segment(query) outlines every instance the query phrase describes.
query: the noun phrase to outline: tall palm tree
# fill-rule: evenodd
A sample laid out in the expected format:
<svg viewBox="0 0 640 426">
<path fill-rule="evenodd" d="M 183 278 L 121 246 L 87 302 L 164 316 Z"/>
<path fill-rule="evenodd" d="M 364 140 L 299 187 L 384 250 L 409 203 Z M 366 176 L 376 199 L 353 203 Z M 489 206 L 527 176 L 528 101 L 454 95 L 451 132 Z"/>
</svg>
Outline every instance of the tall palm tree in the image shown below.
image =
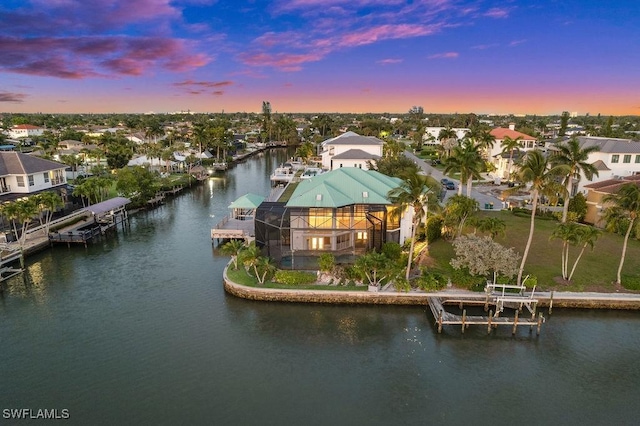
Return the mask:
<svg viewBox="0 0 640 426">
<path fill-rule="evenodd" d="M 427 215 L 429 207 L 436 204 L 440 185 L 433 177 L 421 175 L 417 171 L 404 175 L 403 181 L 400 186 L 389 191 L 388 197 L 392 204 L 398 207 L 394 210 L 394 214 L 400 214 L 407 209 L 412 208 L 413 212 L 411 239 L 407 268 L 405 278 L 409 279 L 415 243 L 415 238 L 418 226 Z"/>
<path fill-rule="evenodd" d="M 20 235 L 19 244 L 23 248 L 26 240 L 26 231 L 30 222 L 31 222 L 32 218 L 36 216 L 38 212 L 38 209 L 35 200 L 31 198 L 24 200 L 20 200 L 16 201 L 17 207 L 17 216 L 16 220 L 22 224 L 21 237 Z"/>
<path fill-rule="evenodd" d="M 509 153 L 509 158 L 507 176 L 507 180 L 510 181 L 511 179 L 511 173 L 513 165 L 513 156 L 514 152 L 520 147 L 520 143 L 521 137 L 512 138 L 508 136 L 505 136 L 501 144 L 502 149 L 501 153 Z"/>
<path fill-rule="evenodd" d="M 518 178 L 521 183 L 526 184 L 531 184 L 530 192 L 531 190 L 532 209 L 529 236 L 525 248 L 518 274 L 517 280 L 517 284 L 520 285 L 522 281 L 522 276 L 533 237 L 535 225 L 535 217 L 539 199 L 539 195 L 544 192 L 547 187 L 559 173 L 559 169 L 556 167 L 550 169 L 548 161 L 539 150 L 532 150 L 527 153 L 522 164 L 520 166 L 518 172 Z"/>
<path fill-rule="evenodd" d="M 238 265 L 238 258 L 240 253 L 245 247 L 244 241 L 236 239 L 233 239 L 221 246 L 221 253 L 225 255 L 230 255 L 233 265 L 233 269 L 237 271 Z"/>
<path fill-rule="evenodd" d="M 570 222 L 568 223 L 560 223 L 552 232 L 550 239 L 559 239 L 562 241 L 561 258 L 561 273 L 564 280 L 568 279 L 569 246 L 578 243 L 580 230 L 579 225 L 574 222 Z"/>
<path fill-rule="evenodd" d="M 587 162 L 589 155 L 590 154 L 600 149 L 596 146 L 581 148 L 576 137 L 572 137 L 566 144 L 562 143 L 557 145 L 558 151 L 552 158 L 552 164 L 557 165 L 564 165 L 568 166 L 567 174 L 564 176 L 563 183 L 565 187 L 565 201 L 563 206 L 562 223 L 567 221 L 569 202 L 569 198 L 572 197 L 574 186 L 580 181 L 583 174 L 587 180 L 591 181 L 594 175 L 599 176 L 598 170 L 592 164 Z"/>
<path fill-rule="evenodd" d="M 635 183 L 632 182 L 622 185 L 616 193 L 603 197 L 603 203 L 609 203 L 612 205 L 605 210 L 605 219 L 607 222 L 607 226 L 611 228 L 615 224 L 619 224 L 622 219 L 628 221 L 627 229 L 625 234 L 622 252 L 617 274 L 617 284 L 621 284 L 621 273 L 625 259 L 628 240 L 632 230 L 637 225 L 636 221 L 640 215 L 640 187 Z"/>
<path fill-rule="evenodd" d="M 474 145 L 469 141 L 461 146 L 455 147 L 451 156 L 445 160 L 445 166 L 444 173 L 446 174 L 452 171 L 460 173 L 461 184 L 458 188 L 458 195 L 462 195 L 462 185 L 466 185 L 466 195 L 470 197 L 473 179 L 481 179 L 481 174 L 484 164 L 478 145 Z"/>
</svg>

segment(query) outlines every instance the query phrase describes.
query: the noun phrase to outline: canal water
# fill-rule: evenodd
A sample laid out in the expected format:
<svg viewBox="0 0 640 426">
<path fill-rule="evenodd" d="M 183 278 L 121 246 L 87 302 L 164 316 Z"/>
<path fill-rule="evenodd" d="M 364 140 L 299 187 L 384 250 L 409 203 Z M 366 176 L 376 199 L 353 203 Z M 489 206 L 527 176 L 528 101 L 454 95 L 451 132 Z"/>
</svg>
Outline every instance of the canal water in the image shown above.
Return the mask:
<svg viewBox="0 0 640 426">
<path fill-rule="evenodd" d="M 555 311 L 538 337 L 523 329 L 514 337 L 504 328 L 487 337 L 484 330 L 470 328 L 463 336 L 457 328 L 436 334 L 431 316 L 419 307 L 353 306 L 266 303 L 243 300 L 224 294 L 221 273 L 228 259 L 217 254 L 210 241 L 210 228 L 227 213 L 229 202 L 248 192 L 268 194 L 270 171 L 287 157 L 283 150 L 260 154 L 153 210 L 132 216 L 130 230 L 88 247 L 57 247 L 28 259 L 27 273 L 7 282 L 0 303 L 0 424 L 24 424 L 4 418 L 7 409 L 68 409 L 71 424 L 360 425 L 489 424 L 493 425 L 534 424 L 637 424 L 640 411 L 637 394 L 640 381 L 640 314 L 631 312 Z"/>
</svg>

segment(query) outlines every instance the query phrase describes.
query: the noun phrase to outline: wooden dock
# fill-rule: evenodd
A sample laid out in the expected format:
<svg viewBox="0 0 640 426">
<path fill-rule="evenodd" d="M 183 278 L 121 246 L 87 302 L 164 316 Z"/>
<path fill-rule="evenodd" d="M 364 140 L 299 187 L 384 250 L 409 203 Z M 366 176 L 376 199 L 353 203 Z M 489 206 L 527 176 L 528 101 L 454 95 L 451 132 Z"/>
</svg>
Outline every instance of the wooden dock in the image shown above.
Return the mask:
<svg viewBox="0 0 640 426">
<path fill-rule="evenodd" d="M 243 239 L 248 242 L 253 241 L 255 238 L 254 219 L 244 220 L 233 219 L 229 216 L 225 216 L 211 231 L 211 238 L 213 243 L 215 240 L 236 239 Z"/>
<path fill-rule="evenodd" d="M 469 297 L 449 298 L 428 296 L 428 304 L 440 334 L 444 325 L 456 325 L 461 327 L 462 334 L 471 325 L 479 325 L 487 327 L 487 333 L 501 325 L 512 327 L 512 334 L 516 333 L 518 326 L 529 326 L 531 332 L 535 326 L 538 336 L 545 319 L 542 313 L 535 314 L 538 300 L 534 298 L 535 290 L 531 292 L 531 296 L 524 296 L 525 286 L 515 286 L 488 284 L 485 290 L 486 295 L 484 300 L 477 297 Z M 464 305 L 484 306 L 484 310 L 489 311 L 487 315 L 468 315 Z M 457 305 L 462 311 L 462 315 L 455 314 L 446 310 L 444 305 Z M 513 310 L 513 316 L 500 316 L 505 313 L 505 308 Z M 519 316 L 525 307 L 530 312 L 530 316 Z M 515 291 L 515 293 L 508 293 L 508 291 Z M 489 310 L 489 306 L 494 308 Z"/>
</svg>

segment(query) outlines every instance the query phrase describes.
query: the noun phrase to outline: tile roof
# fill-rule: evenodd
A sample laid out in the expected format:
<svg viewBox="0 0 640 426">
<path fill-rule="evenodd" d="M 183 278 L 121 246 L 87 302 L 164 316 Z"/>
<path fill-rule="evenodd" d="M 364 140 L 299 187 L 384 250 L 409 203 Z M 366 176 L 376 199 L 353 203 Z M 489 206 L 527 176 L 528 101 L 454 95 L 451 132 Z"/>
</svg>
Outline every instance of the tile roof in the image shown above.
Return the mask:
<svg viewBox="0 0 640 426">
<path fill-rule="evenodd" d="M 43 129 L 40 127 L 28 124 L 21 124 L 13 127 L 13 129 L 25 129 L 30 130 Z"/>
<path fill-rule="evenodd" d="M 601 193 L 616 193 L 622 185 L 629 183 L 634 183 L 640 187 L 640 175 L 634 175 L 622 177 L 618 179 L 609 179 L 587 185 L 585 185 L 585 188 Z"/>
<path fill-rule="evenodd" d="M 600 152 L 607 153 L 634 154 L 640 154 L 640 142 L 629 139 L 595 137 L 581 136 L 577 138 L 579 142 L 580 148 L 585 149 L 583 148 L 594 146 L 598 147 Z"/>
<path fill-rule="evenodd" d="M 286 205 L 290 207 L 318 207 L 333 208 L 356 204 L 379 204 L 386 205 L 390 204 L 387 196 L 388 192 L 401 184 L 402 179 L 390 177 L 376 171 L 350 167 L 345 167 L 318 175 L 310 179 L 304 180 L 299 183 Z"/>
<path fill-rule="evenodd" d="M 9 175 L 22 175 L 48 171 L 66 168 L 66 165 L 34 156 L 16 152 L 0 152 L 0 176 Z"/>
<path fill-rule="evenodd" d="M 372 136 L 362 136 L 352 131 L 348 131 L 336 137 L 326 140 L 322 144 L 323 146 L 330 145 L 371 145 L 380 146 L 385 143 L 381 140 Z"/>
<path fill-rule="evenodd" d="M 490 134 L 495 137 L 496 140 L 502 140 L 507 136 L 511 138 L 511 139 L 515 139 L 519 137 L 523 140 L 535 140 L 538 138 L 507 128 L 503 128 L 499 127 L 491 130 Z"/>
<path fill-rule="evenodd" d="M 600 171 L 604 171 L 611 170 L 602 160 L 598 160 L 591 164 L 594 166 L 596 170 Z"/>
</svg>

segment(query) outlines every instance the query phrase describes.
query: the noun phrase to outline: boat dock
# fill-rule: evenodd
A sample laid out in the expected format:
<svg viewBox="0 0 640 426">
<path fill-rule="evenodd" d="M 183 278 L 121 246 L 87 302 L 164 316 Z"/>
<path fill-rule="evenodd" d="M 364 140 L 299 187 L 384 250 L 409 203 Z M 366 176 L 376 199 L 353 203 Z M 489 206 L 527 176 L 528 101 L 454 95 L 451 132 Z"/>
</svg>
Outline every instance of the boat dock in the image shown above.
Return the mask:
<svg viewBox="0 0 640 426">
<path fill-rule="evenodd" d="M 538 336 L 545 319 L 541 312 L 536 312 L 538 301 L 535 297 L 535 287 L 529 296 L 525 296 L 525 286 L 506 285 L 487 283 L 484 296 L 438 297 L 432 296 L 428 297 L 428 304 L 440 334 L 444 325 L 456 325 L 461 327 L 462 334 L 471 325 L 479 325 L 486 326 L 488 334 L 499 325 L 512 326 L 512 334 L 516 333 L 518 326 L 529 326 L 531 332 L 535 326 Z M 468 315 L 464 305 L 483 306 L 488 315 Z M 457 305 L 463 314 L 455 314 L 446 310 L 444 305 Z M 528 311 L 531 316 L 519 316 L 524 309 Z M 513 316 L 505 316 L 505 308 L 513 312 Z"/>
<path fill-rule="evenodd" d="M 253 241 L 255 238 L 254 219 L 246 220 L 240 220 L 232 218 L 229 216 L 225 216 L 211 231 L 211 241 L 229 239 L 243 239 L 248 242 Z"/>
</svg>

